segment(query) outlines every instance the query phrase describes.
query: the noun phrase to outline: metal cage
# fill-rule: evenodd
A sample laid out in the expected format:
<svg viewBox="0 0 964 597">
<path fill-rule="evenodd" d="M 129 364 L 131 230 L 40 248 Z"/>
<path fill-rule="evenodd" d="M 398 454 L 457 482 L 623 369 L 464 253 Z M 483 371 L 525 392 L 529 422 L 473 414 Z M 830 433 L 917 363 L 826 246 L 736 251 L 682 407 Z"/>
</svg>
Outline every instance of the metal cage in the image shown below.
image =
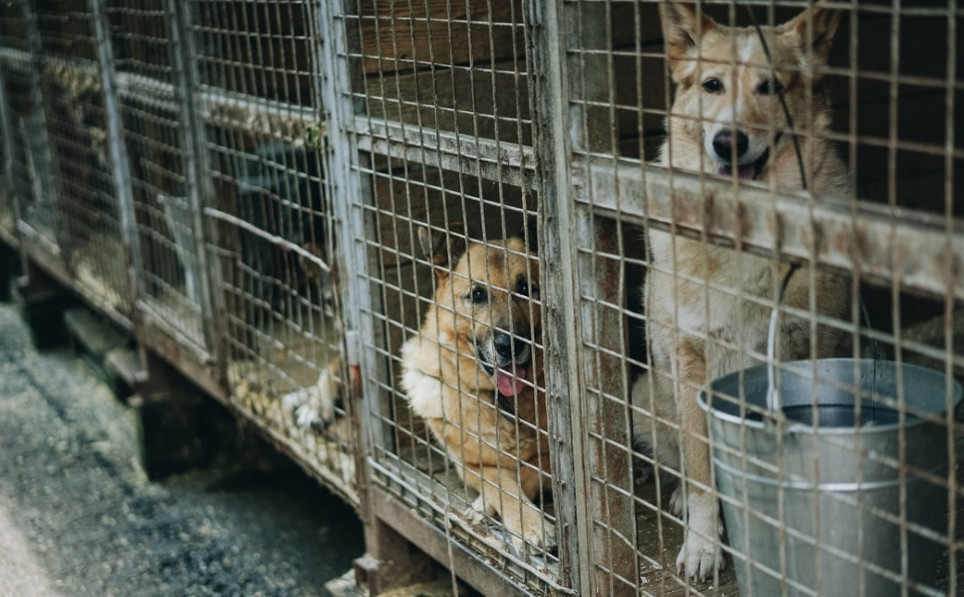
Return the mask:
<svg viewBox="0 0 964 597">
<path fill-rule="evenodd" d="M 964 215 L 959 34 L 964 12 L 952 4 L 715 0 L 683 5 L 666 0 L 450 1 L 98 0 L 58 2 L 19 0 L 0 13 L 0 237 L 132 333 L 144 350 L 158 354 L 247 419 L 363 514 L 371 563 L 360 562 L 375 593 L 418 578 L 422 571 L 410 543 L 483 594 L 612 595 L 834 594 L 840 569 L 857 594 L 958 594 L 962 580 L 960 437 L 954 393 L 964 375 Z M 809 383 L 794 414 L 754 400 L 800 378 Z M 852 398 L 857 422 L 822 418 L 820 387 Z M 789 444 L 809 429 L 824 450 L 794 470 Z M 860 384 L 879 369 L 898 371 L 891 396 Z M 858 464 L 837 485 L 812 481 L 849 459 Z M 819 431 L 845 427 L 853 442 L 820 444 Z M 756 482 L 775 487 L 773 512 L 756 500 Z M 872 544 L 878 535 L 894 539 L 895 565 Z M 903 378 L 925 367 L 941 380 L 933 387 Z M 918 498 L 935 505 L 929 523 L 918 517 Z M 764 448 L 750 440 L 758 431 L 777 442 Z M 824 359 L 844 357 L 843 378 Z M 893 430 L 893 441 L 877 446 L 878 430 Z M 933 400 L 923 407 L 916 393 L 927 386 Z M 838 163 L 833 185 L 821 164 Z M 692 408 L 702 391 L 709 414 Z M 869 487 L 894 491 L 879 502 Z M 854 515 L 829 523 L 837 508 Z M 767 334 L 772 312 L 780 333 Z"/>
</svg>

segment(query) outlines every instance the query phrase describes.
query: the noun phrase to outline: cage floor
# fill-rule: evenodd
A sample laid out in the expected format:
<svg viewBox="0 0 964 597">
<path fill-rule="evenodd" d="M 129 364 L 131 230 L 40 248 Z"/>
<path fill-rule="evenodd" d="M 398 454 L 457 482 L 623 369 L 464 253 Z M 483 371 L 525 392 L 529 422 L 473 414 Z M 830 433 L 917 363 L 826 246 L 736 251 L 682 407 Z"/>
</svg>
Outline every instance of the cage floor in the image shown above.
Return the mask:
<svg viewBox="0 0 964 597">
<path fill-rule="evenodd" d="M 657 501 L 657 484 L 654 479 L 636 484 L 635 491 L 636 498 L 647 503 L 661 506 L 658 511 L 637 505 L 637 548 L 639 555 L 641 594 L 671 597 L 694 594 L 694 589 L 705 595 L 739 595 L 732 559 L 727 558 L 726 568 L 719 573 L 717 584 L 711 581 L 686 585 L 682 583 L 675 569 L 675 561 L 683 542 L 683 526 L 667 515 L 671 484 L 663 482 L 660 486 L 662 501 Z"/>
<path fill-rule="evenodd" d="M 72 268 L 79 286 L 111 310 L 126 311 L 125 307 L 127 302 L 123 295 L 127 293 L 126 286 L 127 277 L 126 266 L 122 257 L 127 254 L 125 246 L 111 235 L 97 234 L 88 243 L 72 251 Z M 106 254 L 114 258 L 104 258 Z"/>
<path fill-rule="evenodd" d="M 337 329 L 328 318 L 318 315 L 313 329 L 329 332 L 322 337 L 312 336 L 294 328 L 280 328 L 269 335 L 259 333 L 254 354 L 242 359 L 236 359 L 229 363 L 228 374 L 231 399 L 258 423 L 269 429 L 290 444 L 296 457 L 308 459 L 303 464 L 313 469 L 329 471 L 347 487 L 353 488 L 355 484 L 354 444 L 350 421 L 342 410 L 338 410 L 334 420 L 327 424 L 299 425 L 296 414 L 292 408 L 281 403 L 286 394 L 315 385 L 320 372 L 336 354 L 324 347 L 337 345 Z"/>
</svg>

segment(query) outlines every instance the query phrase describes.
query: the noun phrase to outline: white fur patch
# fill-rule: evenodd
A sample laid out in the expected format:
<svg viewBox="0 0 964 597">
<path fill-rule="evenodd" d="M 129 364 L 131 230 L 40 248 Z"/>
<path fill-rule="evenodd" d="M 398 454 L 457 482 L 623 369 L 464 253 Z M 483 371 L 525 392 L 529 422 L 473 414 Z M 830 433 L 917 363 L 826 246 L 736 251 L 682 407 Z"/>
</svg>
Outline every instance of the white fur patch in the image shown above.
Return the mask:
<svg viewBox="0 0 964 597">
<path fill-rule="evenodd" d="M 410 338 L 403 346 L 401 350 L 404 370 L 401 380 L 402 387 L 405 391 L 408 402 L 415 413 L 424 418 L 443 418 L 442 387 L 441 379 L 428 375 L 413 367 L 411 362 L 415 360 L 419 342 L 419 338 Z"/>
<path fill-rule="evenodd" d="M 758 40 L 755 36 L 751 35 L 740 38 L 738 45 L 738 53 L 740 66 L 744 66 L 750 63 L 750 61 L 756 51 L 761 46 Z"/>
<path fill-rule="evenodd" d="M 676 562 L 677 568 L 683 570 L 686 576 L 705 580 L 724 564 L 719 539 L 723 531 L 719 515 L 719 504 L 714 494 L 690 492 L 687 499 L 688 513 L 686 536 Z"/>
</svg>

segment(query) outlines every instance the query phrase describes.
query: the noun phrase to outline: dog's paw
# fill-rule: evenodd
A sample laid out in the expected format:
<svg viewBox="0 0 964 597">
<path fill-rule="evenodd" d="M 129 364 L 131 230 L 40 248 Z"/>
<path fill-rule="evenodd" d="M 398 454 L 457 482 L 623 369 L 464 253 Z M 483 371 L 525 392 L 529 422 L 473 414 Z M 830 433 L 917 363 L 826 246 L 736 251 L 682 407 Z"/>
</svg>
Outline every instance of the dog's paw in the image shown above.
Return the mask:
<svg viewBox="0 0 964 597">
<path fill-rule="evenodd" d="M 527 544 L 539 552 L 551 551 L 556 548 L 556 542 L 555 525 L 541 513 L 535 510 L 526 508 L 523 517 L 521 533 L 512 533 L 513 546 L 517 553 L 523 554 Z"/>
<path fill-rule="evenodd" d="M 486 516 L 489 512 L 490 508 L 487 508 L 482 496 L 480 494 L 473 502 L 470 507 L 465 513 L 465 519 L 471 526 L 478 526 L 484 523 Z"/>
<path fill-rule="evenodd" d="M 315 385 L 292 392 L 282 397 L 282 406 L 294 412 L 296 424 L 301 427 L 309 427 L 313 425 L 326 425 L 332 422 L 335 416 L 335 405 L 338 395 L 338 388 L 337 383 L 327 369 L 322 371 Z"/>
<path fill-rule="evenodd" d="M 716 570 L 725 568 L 725 564 L 719 542 L 723 529 L 719 514 L 719 506 L 715 496 L 708 494 L 695 492 L 690 494 L 687 501 L 689 514 L 684 542 L 676 561 L 677 571 L 686 577 L 704 581 L 711 577 Z"/>
</svg>

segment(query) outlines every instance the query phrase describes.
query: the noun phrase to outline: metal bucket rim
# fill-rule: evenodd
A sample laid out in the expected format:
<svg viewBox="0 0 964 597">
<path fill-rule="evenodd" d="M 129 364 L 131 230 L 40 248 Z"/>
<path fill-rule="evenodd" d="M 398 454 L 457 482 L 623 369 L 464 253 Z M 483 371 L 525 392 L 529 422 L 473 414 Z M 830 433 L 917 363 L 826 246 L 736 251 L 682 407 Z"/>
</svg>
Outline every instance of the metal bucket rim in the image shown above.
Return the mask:
<svg viewBox="0 0 964 597">
<path fill-rule="evenodd" d="M 719 377 L 713 380 L 697 394 L 697 402 L 700 408 L 716 419 L 726 423 L 742 425 L 753 429 L 762 430 L 774 427 L 777 423 L 772 417 L 757 421 L 722 412 L 710 407 L 707 392 L 715 382 L 740 372 L 738 370 Z M 794 421 L 784 424 L 785 433 L 828 435 L 854 435 L 854 427 L 817 427 Z M 844 362 L 857 365 L 864 363 L 872 363 L 873 359 L 830 358 L 824 359 L 791 361 L 781 364 L 785 368 L 797 368 L 810 370 L 818 365 Z M 901 423 L 877 424 L 860 428 L 860 434 L 864 435 L 890 433 L 900 428 L 909 428 L 931 423 L 927 420 L 915 417 L 914 421 Z M 947 376 L 942 372 L 927 367 L 887 360 L 878 360 L 877 365 L 882 364 L 896 368 L 900 367 L 905 371 L 917 371 L 932 375 L 939 375 L 947 380 Z M 951 376 L 951 412 L 959 406 L 964 396 L 964 387 Z M 745 371 L 766 369 L 767 364 L 741 369 Z"/>
</svg>

